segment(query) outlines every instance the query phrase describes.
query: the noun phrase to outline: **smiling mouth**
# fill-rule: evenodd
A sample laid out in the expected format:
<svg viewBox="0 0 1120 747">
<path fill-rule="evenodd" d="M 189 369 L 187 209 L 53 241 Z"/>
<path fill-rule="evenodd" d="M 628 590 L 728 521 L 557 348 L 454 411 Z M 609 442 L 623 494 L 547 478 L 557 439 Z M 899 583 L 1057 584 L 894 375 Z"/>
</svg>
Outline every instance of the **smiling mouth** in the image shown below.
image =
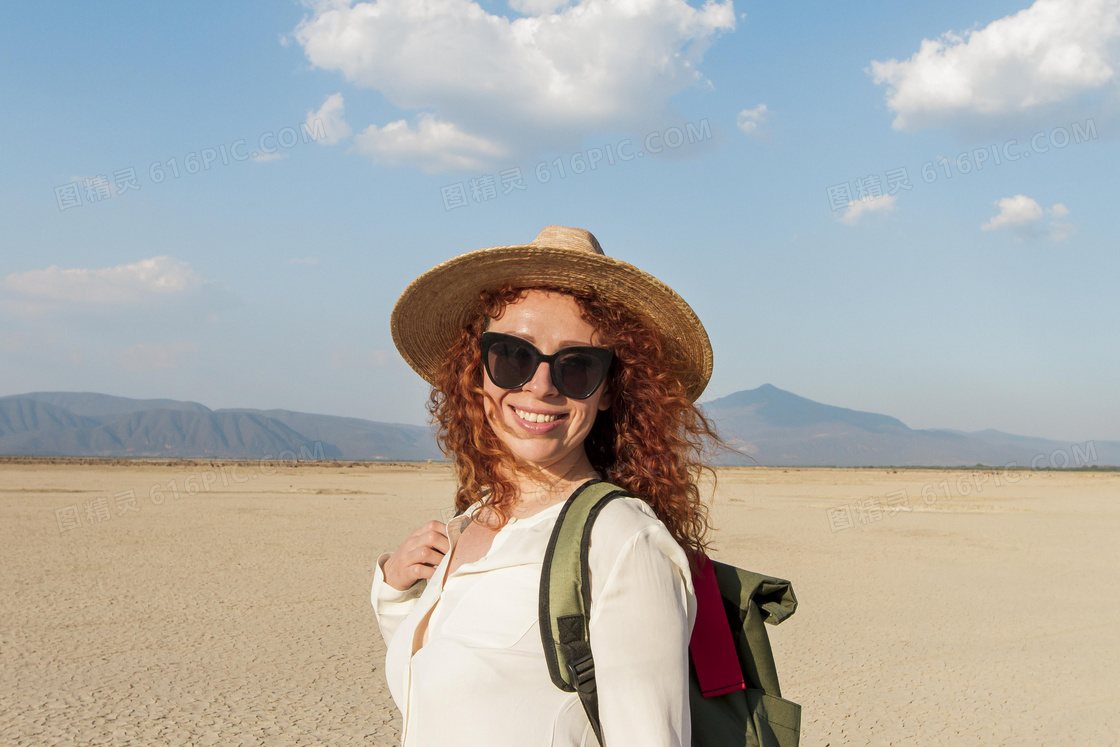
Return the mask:
<svg viewBox="0 0 1120 747">
<path fill-rule="evenodd" d="M 536 413 L 519 409 L 511 406 L 514 411 L 519 417 L 527 422 L 536 423 L 547 423 L 554 422 L 566 416 L 563 414 L 550 414 Z"/>
</svg>

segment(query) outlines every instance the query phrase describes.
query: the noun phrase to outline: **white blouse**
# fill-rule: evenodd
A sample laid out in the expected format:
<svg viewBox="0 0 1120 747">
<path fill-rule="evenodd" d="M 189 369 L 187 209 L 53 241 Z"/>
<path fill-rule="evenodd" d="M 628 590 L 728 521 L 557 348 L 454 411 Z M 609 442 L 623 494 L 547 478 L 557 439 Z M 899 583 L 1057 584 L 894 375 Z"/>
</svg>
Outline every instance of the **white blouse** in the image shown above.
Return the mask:
<svg viewBox="0 0 1120 747">
<path fill-rule="evenodd" d="M 538 596 L 543 557 L 563 501 L 523 519 L 511 519 L 494 537 L 490 551 L 477 561 L 464 563 L 447 577 L 448 551 L 429 580 L 420 580 L 403 592 L 385 584 L 383 566 L 390 553 L 378 557 L 370 598 L 387 648 L 385 672 L 390 692 L 403 717 L 402 747 L 597 747 L 597 741 L 576 693 L 564 692 L 551 683 L 538 624 Z M 636 498 L 618 498 L 604 507 L 592 530 L 589 555 L 592 601 L 590 627 L 603 740 L 608 747 L 689 747 L 691 740 L 688 680 L 688 644 L 697 608 L 687 556 L 648 504 Z M 480 506 L 478 502 L 446 524 L 451 548 Z M 434 605 L 424 645 L 412 655 L 416 628 Z"/>
</svg>

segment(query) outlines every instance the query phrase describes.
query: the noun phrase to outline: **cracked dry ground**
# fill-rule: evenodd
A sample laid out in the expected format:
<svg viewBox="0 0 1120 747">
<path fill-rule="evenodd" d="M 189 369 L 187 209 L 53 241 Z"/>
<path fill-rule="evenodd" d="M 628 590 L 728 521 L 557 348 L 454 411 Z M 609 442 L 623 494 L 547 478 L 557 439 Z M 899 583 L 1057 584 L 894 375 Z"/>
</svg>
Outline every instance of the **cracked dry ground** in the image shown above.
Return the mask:
<svg viewBox="0 0 1120 747">
<path fill-rule="evenodd" d="M 368 600 L 373 560 L 427 520 L 440 518 L 452 492 L 452 475 L 444 466 L 242 466 L 235 482 L 228 466 L 207 463 L 146 465 L 0 463 L 0 560 L 3 564 L 0 635 L 0 743 L 15 745 L 397 745 L 400 724 L 382 675 L 384 650 Z M 1031 473 L 1028 479 L 924 503 L 921 489 L 961 475 L 917 470 L 722 470 L 714 508 L 716 557 L 793 581 L 802 606 L 790 621 L 770 631 L 786 696 L 803 705 L 803 745 L 1110 744 L 1120 739 L 1120 671 L 1114 665 L 1120 645 L 1120 584 L 1113 539 L 1120 531 L 1120 474 Z M 828 510 L 907 490 L 911 510 L 871 514 L 839 531 Z M 135 510 L 114 497 L 130 490 L 136 492 Z M 192 473 L 201 487 L 191 496 L 185 488 Z M 167 495 L 160 504 L 150 500 L 153 485 Z M 95 503 L 107 497 L 110 518 Z"/>
</svg>

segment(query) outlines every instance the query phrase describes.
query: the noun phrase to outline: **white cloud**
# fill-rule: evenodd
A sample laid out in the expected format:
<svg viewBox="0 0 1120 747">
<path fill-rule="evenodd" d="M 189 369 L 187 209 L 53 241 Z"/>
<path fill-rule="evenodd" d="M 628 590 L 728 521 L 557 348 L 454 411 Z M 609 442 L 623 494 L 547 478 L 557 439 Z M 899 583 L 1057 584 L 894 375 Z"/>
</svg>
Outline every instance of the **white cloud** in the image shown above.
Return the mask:
<svg viewBox="0 0 1120 747">
<path fill-rule="evenodd" d="M 1035 226 L 1043 216 L 1043 208 L 1032 198 L 1020 194 L 1012 197 L 1002 198 L 995 203 L 1001 211 L 980 228 L 983 230 L 992 230 L 1004 228 L 1019 229 Z"/>
<path fill-rule="evenodd" d="M 1047 236 L 1056 241 L 1064 240 L 1075 232 L 1073 224 L 1061 220 L 1069 216 L 1069 211 L 1064 204 L 1058 203 L 1046 210 L 1035 200 L 1025 195 L 1019 194 L 1012 197 L 999 199 L 995 203 L 1000 212 L 980 227 L 985 231 L 1004 229 L 1012 230 L 1018 240 Z M 1047 214 L 1050 218 L 1049 224 L 1043 219 Z"/>
<path fill-rule="evenodd" d="M 757 138 L 761 136 L 760 128 L 765 122 L 768 117 L 769 112 L 767 106 L 763 103 L 752 109 L 745 109 L 739 112 L 737 119 L 737 127 L 746 135 Z"/>
<path fill-rule="evenodd" d="M 511 8 L 523 14 L 537 16 L 551 14 L 559 9 L 569 5 L 570 0 L 509 0 L 509 4 Z"/>
<path fill-rule="evenodd" d="M 732 0 L 709 0 L 696 9 L 683 0 L 579 0 L 571 4 L 554 0 L 515 0 L 514 9 L 532 15 L 512 19 L 490 13 L 472 0 L 379 0 L 354 4 L 334 3 L 319 6 L 292 34 L 315 67 L 337 71 L 354 85 L 378 90 L 393 105 L 411 113 L 410 117 L 381 126 L 374 124 L 354 138 L 360 151 L 386 163 L 414 163 L 428 170 L 473 169 L 549 149 L 573 148 L 590 134 L 650 129 L 668 117 L 668 101 L 676 92 L 705 81 L 698 69 L 705 49 L 719 32 L 735 29 Z"/>
<path fill-rule="evenodd" d="M 325 145 L 332 145 L 350 137 L 353 131 L 345 120 L 345 108 L 344 99 L 341 93 L 337 93 L 328 97 L 318 111 L 308 111 L 306 122 L 307 130 L 313 133 L 318 143 Z"/>
<path fill-rule="evenodd" d="M 1055 241 L 1062 241 L 1068 238 L 1077 231 L 1071 223 L 1058 223 L 1056 222 L 1051 224 L 1051 230 L 1048 237 Z"/>
<path fill-rule="evenodd" d="M 840 217 L 840 221 L 847 225 L 856 225 L 864 215 L 875 213 L 887 214 L 894 210 L 896 196 L 887 194 L 879 197 L 850 202 L 844 212 Z"/>
<path fill-rule="evenodd" d="M 288 157 L 286 153 L 275 152 L 271 153 L 261 152 L 262 153 L 257 153 L 252 156 L 254 163 L 266 163 L 284 159 Z"/>
<path fill-rule="evenodd" d="M 197 343 L 192 341 L 180 341 L 175 343 L 161 344 L 145 343 L 134 345 L 120 352 L 118 356 L 118 361 L 122 368 L 129 371 L 144 372 L 173 369 L 183 367 L 198 349 Z"/>
<path fill-rule="evenodd" d="M 1074 234 L 1076 230 L 1072 223 L 1062 220 L 1069 216 L 1069 211 L 1063 203 L 1057 203 L 1048 210 L 1051 219 L 1050 222 L 1049 237 L 1055 241 L 1062 241 Z"/>
<path fill-rule="evenodd" d="M 64 269 L 54 265 L 44 269 L 10 274 L 3 279 L 3 289 L 28 300 L 52 304 L 133 305 L 156 299 L 182 295 L 200 289 L 206 282 L 185 262 L 166 256 L 156 256 L 133 263 L 98 269 L 73 268 Z"/>
<path fill-rule="evenodd" d="M 937 39 L 923 39 L 917 52 L 907 60 L 872 61 L 870 71 L 876 83 L 887 87 L 887 105 L 895 112 L 894 129 L 911 130 L 951 123 L 965 118 L 1015 114 L 1074 100 L 1087 93 L 1104 90 L 1111 96 L 1115 96 L 1115 67 L 1120 61 L 1120 0 L 1037 0 L 1031 7 L 992 22 L 986 28 L 959 33 L 947 32 Z"/>
<path fill-rule="evenodd" d="M 498 143 L 465 133 L 452 123 L 438 121 L 430 115 L 421 115 L 416 130 L 402 119 L 379 128 L 374 124 L 355 137 L 356 150 L 371 157 L 376 161 L 390 164 L 411 163 L 430 173 L 454 170 L 480 170 L 499 156 L 508 156 L 509 150 Z"/>
</svg>

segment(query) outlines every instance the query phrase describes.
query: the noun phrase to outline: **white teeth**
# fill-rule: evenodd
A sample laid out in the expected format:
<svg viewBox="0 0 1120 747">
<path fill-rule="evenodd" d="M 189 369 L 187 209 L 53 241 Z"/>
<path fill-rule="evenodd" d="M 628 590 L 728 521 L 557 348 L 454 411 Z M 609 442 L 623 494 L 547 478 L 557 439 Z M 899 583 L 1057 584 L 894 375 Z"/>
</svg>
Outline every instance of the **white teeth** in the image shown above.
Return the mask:
<svg viewBox="0 0 1120 747">
<path fill-rule="evenodd" d="M 559 415 L 548 415 L 523 411 L 515 408 L 515 411 L 519 417 L 529 422 L 540 423 L 552 422 L 558 419 Z"/>
</svg>

